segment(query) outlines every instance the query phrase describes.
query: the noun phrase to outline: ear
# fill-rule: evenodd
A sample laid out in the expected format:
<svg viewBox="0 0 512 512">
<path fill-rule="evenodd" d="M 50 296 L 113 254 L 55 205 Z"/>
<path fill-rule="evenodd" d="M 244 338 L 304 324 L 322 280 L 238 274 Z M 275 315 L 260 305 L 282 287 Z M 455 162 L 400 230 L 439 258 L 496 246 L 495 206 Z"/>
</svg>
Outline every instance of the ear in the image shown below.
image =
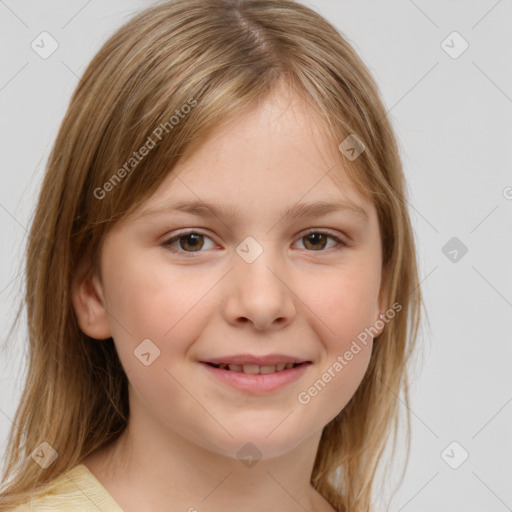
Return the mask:
<svg viewBox="0 0 512 512">
<path fill-rule="evenodd" d="M 82 262 L 72 283 L 71 289 L 72 301 L 79 325 L 81 329 L 87 336 L 97 339 L 107 339 L 112 336 L 105 304 L 102 285 L 98 276 L 85 262 Z"/>
</svg>

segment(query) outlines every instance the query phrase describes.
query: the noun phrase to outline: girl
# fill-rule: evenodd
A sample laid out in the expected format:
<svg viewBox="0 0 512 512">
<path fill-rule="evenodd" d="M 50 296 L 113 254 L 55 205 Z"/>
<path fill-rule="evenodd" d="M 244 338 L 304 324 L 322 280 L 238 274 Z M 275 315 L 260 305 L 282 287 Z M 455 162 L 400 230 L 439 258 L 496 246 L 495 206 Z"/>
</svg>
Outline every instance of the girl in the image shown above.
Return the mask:
<svg viewBox="0 0 512 512">
<path fill-rule="evenodd" d="M 406 206 L 405 185 L 397 144 L 374 80 L 346 40 L 322 16 L 292 0 L 172 0 L 143 11 L 113 35 L 91 62 L 75 92 L 51 154 L 28 241 L 26 299 L 30 341 L 29 372 L 9 440 L 0 501 L 0 510 L 207 511 L 373 511 L 374 480 L 390 432 L 396 434 L 400 390 L 408 400 L 406 368 L 417 334 L 421 301 L 413 236 Z"/>
</svg>

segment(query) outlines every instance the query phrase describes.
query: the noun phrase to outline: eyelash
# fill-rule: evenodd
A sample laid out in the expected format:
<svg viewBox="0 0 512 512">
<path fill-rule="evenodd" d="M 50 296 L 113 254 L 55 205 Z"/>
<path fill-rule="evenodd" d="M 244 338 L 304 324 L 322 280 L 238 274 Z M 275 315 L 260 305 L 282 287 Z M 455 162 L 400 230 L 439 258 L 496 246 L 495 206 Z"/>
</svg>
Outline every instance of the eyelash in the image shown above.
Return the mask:
<svg viewBox="0 0 512 512">
<path fill-rule="evenodd" d="M 162 245 L 168 250 L 173 253 L 180 254 L 185 254 L 189 257 L 195 257 L 204 252 L 203 250 L 190 252 L 182 250 L 178 250 L 170 245 L 181 238 L 191 234 L 197 234 L 205 237 L 211 239 L 208 235 L 198 230 L 189 230 L 187 231 L 181 232 L 165 241 Z M 349 246 L 349 245 L 335 236 L 329 231 L 311 228 L 302 234 L 299 238 L 299 240 L 313 234 L 322 234 L 334 240 L 338 245 L 328 249 L 338 250 Z M 319 250 L 313 250 L 303 249 L 312 253 L 316 252 L 320 253 L 329 251 L 327 249 Z"/>
</svg>

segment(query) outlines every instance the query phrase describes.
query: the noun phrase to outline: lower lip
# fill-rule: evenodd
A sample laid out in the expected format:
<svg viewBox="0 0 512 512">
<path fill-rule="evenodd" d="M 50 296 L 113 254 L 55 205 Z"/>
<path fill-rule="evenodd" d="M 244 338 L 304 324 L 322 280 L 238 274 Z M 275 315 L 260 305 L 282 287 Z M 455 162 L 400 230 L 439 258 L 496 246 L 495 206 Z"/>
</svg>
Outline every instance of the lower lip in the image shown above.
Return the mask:
<svg viewBox="0 0 512 512">
<path fill-rule="evenodd" d="M 217 368 L 205 363 L 201 363 L 210 373 L 221 381 L 237 389 L 248 393 L 257 394 L 273 392 L 282 388 L 288 384 L 298 379 L 303 375 L 310 363 L 306 363 L 295 367 L 270 374 L 246 374 L 243 372 L 239 372 Z"/>
</svg>

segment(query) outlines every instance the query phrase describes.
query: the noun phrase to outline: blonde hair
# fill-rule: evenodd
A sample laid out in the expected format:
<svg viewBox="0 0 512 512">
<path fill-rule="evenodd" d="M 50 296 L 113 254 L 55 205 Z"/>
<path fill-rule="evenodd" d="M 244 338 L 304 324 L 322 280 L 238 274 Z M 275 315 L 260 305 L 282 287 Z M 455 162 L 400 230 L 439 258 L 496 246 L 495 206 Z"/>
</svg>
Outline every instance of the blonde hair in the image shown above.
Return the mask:
<svg viewBox="0 0 512 512">
<path fill-rule="evenodd" d="M 376 85 L 367 68 L 344 37 L 321 16 L 309 8 L 291 0 L 174 0 L 146 9 L 120 28 L 103 46 L 87 68 L 73 96 L 49 158 L 27 245 L 25 302 L 27 309 L 29 344 L 28 373 L 9 438 L 0 503 L 2 509 L 24 501 L 57 476 L 77 464 L 88 455 L 114 441 L 126 427 L 129 415 L 127 380 L 111 339 L 94 343 L 79 328 L 70 297 L 71 282 L 84 261 L 99 271 L 98 254 L 104 235 L 113 224 L 131 213 L 152 195 L 191 144 L 205 137 L 227 119 L 256 105 L 283 81 L 325 120 L 326 136 L 356 187 L 374 202 L 378 214 L 383 246 L 383 269 L 389 277 L 387 304 L 399 303 L 403 307 L 375 341 L 370 363 L 361 385 L 345 408 L 323 430 L 311 478 L 312 485 L 339 511 L 370 512 L 376 470 L 392 431 L 394 454 L 399 415 L 399 394 L 402 390 L 406 406 L 409 400 L 407 364 L 416 342 L 421 305 L 414 239 L 407 207 L 405 183 L 397 142 Z M 41 442 L 47 442 L 58 452 L 58 458 L 45 470 L 29 456 Z M 364 143 L 365 150 L 352 162 L 336 148 L 351 133 Z M 153 137 L 158 127 L 166 132 L 143 160 L 127 167 L 130 157 Z"/>
</svg>

